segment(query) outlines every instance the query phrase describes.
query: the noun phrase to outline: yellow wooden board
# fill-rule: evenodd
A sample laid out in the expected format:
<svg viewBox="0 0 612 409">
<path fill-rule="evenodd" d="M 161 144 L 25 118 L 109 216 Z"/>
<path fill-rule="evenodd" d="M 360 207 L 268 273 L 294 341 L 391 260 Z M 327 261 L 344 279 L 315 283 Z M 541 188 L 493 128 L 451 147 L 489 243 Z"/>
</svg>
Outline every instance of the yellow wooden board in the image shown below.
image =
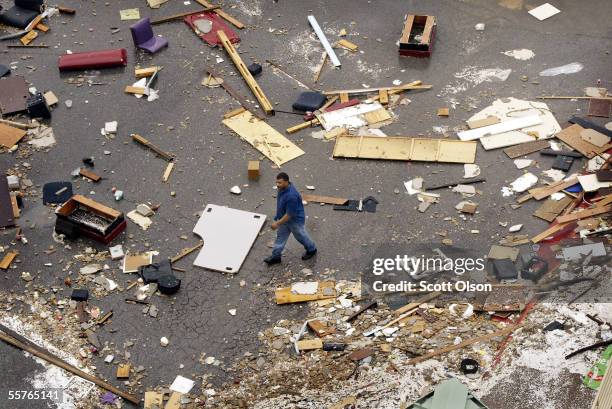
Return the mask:
<svg viewBox="0 0 612 409">
<path fill-rule="evenodd" d="M 321 339 L 317 338 L 315 339 L 301 340 L 297 342 L 297 348 L 301 351 L 305 351 L 317 349 L 322 349 L 323 347 L 323 343 Z"/>
<path fill-rule="evenodd" d="M 163 404 L 163 395 L 164 394 L 153 391 L 147 391 L 144 395 L 144 409 L 152 409 L 153 405 L 157 405 L 157 407 L 161 408 Z"/>
<path fill-rule="evenodd" d="M 247 110 L 223 120 L 222 122 L 278 166 L 283 164 L 304 154 L 304 151 L 265 122 L 257 118 Z"/>
<path fill-rule="evenodd" d="M 303 302 L 334 298 L 336 297 L 335 285 L 335 281 L 323 281 L 319 282 L 318 291 L 314 294 L 292 294 L 291 287 L 277 288 L 275 291 L 275 300 L 276 304 L 281 304 Z M 332 295 L 325 295 L 330 294 Z"/>
<path fill-rule="evenodd" d="M 423 161 L 458 163 L 474 163 L 477 145 L 475 141 L 463 141 L 423 138 L 397 137 L 372 137 L 338 136 L 336 142 L 333 153 L 334 157 L 373 159 L 400 160 Z"/>
</svg>

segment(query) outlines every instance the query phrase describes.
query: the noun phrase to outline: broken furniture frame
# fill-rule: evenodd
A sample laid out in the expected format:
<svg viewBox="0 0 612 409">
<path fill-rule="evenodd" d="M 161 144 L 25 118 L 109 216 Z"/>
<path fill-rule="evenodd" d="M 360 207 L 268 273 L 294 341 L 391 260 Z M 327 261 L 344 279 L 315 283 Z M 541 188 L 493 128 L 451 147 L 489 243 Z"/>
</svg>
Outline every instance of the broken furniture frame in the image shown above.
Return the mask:
<svg viewBox="0 0 612 409">
<path fill-rule="evenodd" d="M 429 57 L 432 51 L 436 28 L 436 20 L 434 16 L 422 15 L 406 15 L 404 27 L 399 42 L 399 54 L 402 56 Z"/>
<path fill-rule="evenodd" d="M 57 218 L 55 228 L 57 232 L 71 238 L 81 235 L 88 237 L 105 244 L 108 244 L 126 228 L 127 224 L 122 212 L 113 209 L 81 195 L 75 195 L 55 210 L 55 213 Z"/>
</svg>

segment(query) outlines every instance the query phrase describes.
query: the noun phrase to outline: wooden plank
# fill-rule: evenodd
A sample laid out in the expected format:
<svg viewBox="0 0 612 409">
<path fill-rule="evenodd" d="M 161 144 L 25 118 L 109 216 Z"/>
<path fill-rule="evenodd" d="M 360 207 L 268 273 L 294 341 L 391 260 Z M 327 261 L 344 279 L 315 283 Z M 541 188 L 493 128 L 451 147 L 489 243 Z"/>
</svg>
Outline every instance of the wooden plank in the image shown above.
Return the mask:
<svg viewBox="0 0 612 409">
<path fill-rule="evenodd" d="M 518 157 L 524 156 L 528 154 L 542 150 L 550 147 L 549 141 L 545 140 L 537 140 L 512 146 L 505 149 L 503 151 L 510 159 L 514 159 Z"/>
<path fill-rule="evenodd" d="M 567 196 L 560 200 L 547 199 L 532 215 L 539 218 L 549 222 L 553 222 L 556 217 L 572 202 L 572 198 Z"/>
<path fill-rule="evenodd" d="M 107 215 L 113 218 L 119 218 L 122 214 L 121 212 L 114 209 L 101 204 L 91 199 L 81 195 L 76 194 L 69 200 L 73 200 L 85 206 Z"/>
<path fill-rule="evenodd" d="M 447 107 L 443 108 L 438 108 L 437 111 L 437 115 L 439 116 L 448 117 L 449 115 L 449 108 L 445 108 Z"/>
<path fill-rule="evenodd" d="M 407 15 L 405 21 L 401 37 L 400 38 L 399 42 L 404 44 L 408 43 L 410 35 L 414 21 L 415 16 L 413 15 Z"/>
<path fill-rule="evenodd" d="M 245 111 L 230 118 L 224 119 L 222 122 L 255 148 L 258 150 L 279 167 L 283 164 L 304 154 L 304 151 L 265 122 L 255 117 L 250 111 Z"/>
<path fill-rule="evenodd" d="M 297 303 L 302 302 L 336 298 L 335 281 L 319 281 L 318 291 L 314 294 L 293 294 L 290 287 L 278 288 L 275 291 L 275 300 L 276 304 Z"/>
<path fill-rule="evenodd" d="M 244 24 L 232 16 L 220 9 L 216 9 L 212 11 L 236 27 L 240 29 L 242 29 L 246 26 Z M 208 1 L 202 0 L 195 0 L 197 3 L 205 7 L 205 8 L 209 8 L 213 7 L 213 4 L 209 3 Z"/>
<path fill-rule="evenodd" d="M 145 94 L 146 90 L 146 88 L 141 87 L 127 86 L 124 88 L 124 92 L 128 94 L 143 95 Z"/>
<path fill-rule="evenodd" d="M 313 80 L 314 83 L 317 83 L 323 70 L 323 69 L 328 58 L 327 52 L 323 51 L 323 55 L 322 56 L 321 61 L 315 73 Z"/>
<path fill-rule="evenodd" d="M 429 44 L 431 39 L 432 32 L 435 25 L 435 17 L 433 16 L 426 16 L 426 21 L 425 25 L 421 39 L 420 44 Z"/>
<path fill-rule="evenodd" d="M 16 128 L 11 126 L 0 123 L 0 146 L 3 146 L 9 149 L 13 147 L 16 144 L 25 136 L 27 132 L 21 129 Z"/>
<path fill-rule="evenodd" d="M 266 114 L 274 114 L 274 109 L 272 105 L 265 95 L 263 91 L 259 86 L 254 78 L 251 74 L 233 45 L 225 33 L 220 29 L 217 34 L 222 44 L 240 73 L 255 96 Z"/>
<path fill-rule="evenodd" d="M 315 339 L 301 340 L 297 342 L 297 349 L 300 351 L 306 351 L 318 349 L 322 349 L 323 347 L 323 343 L 321 339 L 317 338 Z"/>
<path fill-rule="evenodd" d="M 569 225 L 566 223 L 559 223 L 548 228 L 539 234 L 533 237 L 531 240 L 533 243 L 537 243 L 551 236 Z"/>
<path fill-rule="evenodd" d="M 7 270 L 10 266 L 13 261 L 18 255 L 19 253 L 16 251 L 12 251 L 12 250 L 7 252 L 0 262 L 0 269 Z"/>
<path fill-rule="evenodd" d="M 163 395 L 164 394 L 153 391 L 146 391 L 144 395 L 144 409 L 153 409 L 154 405 L 157 406 L 158 409 L 162 407 L 163 403 Z"/>
<path fill-rule="evenodd" d="M 475 141 L 462 141 L 424 138 L 396 137 L 369 137 L 341 136 L 336 138 L 336 142 L 333 152 L 334 157 L 370 159 L 427 161 L 455 163 L 474 163 L 477 145 Z"/>
<path fill-rule="evenodd" d="M 156 72 L 161 70 L 162 66 L 152 66 L 154 67 L 139 68 L 135 68 L 135 77 L 138 78 L 149 77 L 156 73 Z"/>
<path fill-rule="evenodd" d="M 346 92 L 342 92 L 339 94 L 340 102 L 341 103 L 345 103 L 349 101 L 349 94 Z"/>
<path fill-rule="evenodd" d="M 607 206 L 596 207 L 589 209 L 580 211 L 557 217 L 557 223 L 565 223 L 582 219 L 590 217 L 597 215 L 604 214 L 612 211 L 612 205 L 605 205 Z"/>
<path fill-rule="evenodd" d="M 180 409 L 181 404 L 180 401 L 182 394 L 178 392 L 172 392 L 172 393 L 164 408 L 165 409 Z"/>
<path fill-rule="evenodd" d="M 189 254 L 203 246 L 203 242 L 201 241 L 196 245 L 192 247 L 186 248 L 182 250 L 175 256 L 171 258 L 170 257 L 171 264 L 175 263 Z"/>
<path fill-rule="evenodd" d="M 80 168 L 79 174 L 93 181 L 94 182 L 98 182 L 102 179 L 101 176 L 100 176 L 93 172 L 85 168 Z"/>
<path fill-rule="evenodd" d="M 379 102 L 384 105 L 388 104 L 389 100 L 388 90 L 379 90 Z"/>
<path fill-rule="evenodd" d="M 421 297 L 415 301 L 408 304 L 393 311 L 393 315 L 397 316 L 402 314 L 408 311 L 420 306 L 422 304 L 430 301 L 441 295 L 441 292 L 432 292 Z"/>
<path fill-rule="evenodd" d="M 248 101 L 222 78 L 219 73 L 214 70 L 208 65 L 205 70 L 214 77 L 222 80 L 221 85 L 227 93 L 231 96 L 237 101 L 238 101 L 243 108 L 252 112 L 256 117 L 260 119 L 264 119 L 264 117 L 251 106 Z"/>
<path fill-rule="evenodd" d="M 20 209 L 18 205 L 17 200 L 16 194 L 15 192 L 11 192 L 10 195 L 11 204 L 14 218 L 19 218 L 20 216 Z"/>
<path fill-rule="evenodd" d="M 530 188 L 528 192 L 533 195 L 536 200 L 540 200 L 565 189 L 578 183 L 578 179 L 574 177 L 567 181 L 557 182 L 547 187 L 543 187 L 531 189 Z"/>
<path fill-rule="evenodd" d="M 38 34 L 38 32 L 34 30 L 32 30 L 27 33 L 27 34 L 20 38 L 20 42 L 24 45 L 29 45 L 33 40 L 37 38 Z"/>
<path fill-rule="evenodd" d="M 355 44 L 345 39 L 339 39 L 335 44 L 335 45 L 346 49 L 352 52 L 356 52 L 358 50 L 358 46 Z"/>
<path fill-rule="evenodd" d="M 331 334 L 335 333 L 335 329 L 332 327 L 327 326 L 324 322 L 317 320 L 309 320 L 308 323 L 309 328 L 314 332 L 316 336 L 320 337 L 324 337 Z"/>
<path fill-rule="evenodd" d="M 338 95 L 343 93 L 352 94 L 377 93 L 381 90 L 387 90 L 390 94 L 392 90 L 393 91 L 418 90 L 425 89 L 430 89 L 433 87 L 430 85 L 421 85 L 421 81 L 416 81 L 416 82 L 398 86 L 369 88 L 351 89 L 334 90 L 328 91 L 323 91 L 322 93 L 327 96 Z"/>
<path fill-rule="evenodd" d="M 50 354 L 41 348 L 28 345 L 0 331 L 0 340 L 1 340 L 55 365 L 73 374 L 89 381 L 108 391 L 109 391 L 137 405 L 140 405 L 140 399 L 133 395 L 131 395 L 94 376 L 87 373 Z"/>
<path fill-rule="evenodd" d="M 315 126 L 319 124 L 319 120 L 315 118 L 315 119 L 308 121 L 302 123 L 288 128 L 285 131 L 289 134 L 291 134 L 300 131 L 300 130 Z"/>
<path fill-rule="evenodd" d="M 450 345 L 436 350 L 430 353 L 425 354 L 421 356 L 411 359 L 406 363 L 409 365 L 413 365 L 419 363 L 437 356 L 442 355 L 455 350 L 461 349 L 465 347 L 479 342 L 483 342 L 491 340 L 493 338 L 499 337 L 513 332 L 521 326 L 512 326 L 507 328 L 488 334 L 466 340 L 455 345 Z"/>
<path fill-rule="evenodd" d="M 302 194 L 302 199 L 308 202 L 323 203 L 327 204 L 342 205 L 347 204 L 345 203 L 349 200 L 345 198 L 340 198 L 327 196 L 323 196 L 307 194 Z"/>
<path fill-rule="evenodd" d="M 42 23 L 38 23 L 34 28 L 42 32 L 46 32 L 45 33 L 49 31 L 49 27 Z"/>
<path fill-rule="evenodd" d="M 253 161 L 248 161 L 247 167 L 247 171 L 248 179 L 254 181 L 259 180 L 260 174 L 260 162 L 257 160 Z"/>
<path fill-rule="evenodd" d="M 554 136 L 559 139 L 588 158 L 591 158 L 606 151 L 612 147 L 612 142 L 609 143 L 601 147 L 598 147 L 582 139 L 581 133 L 585 128 L 577 124 L 574 124 L 564 129 Z"/>
<path fill-rule="evenodd" d="M 162 176 L 162 182 L 166 183 L 167 182 L 174 167 L 174 162 L 169 162 Z"/>
<path fill-rule="evenodd" d="M 175 156 L 171 154 L 164 151 L 160 148 L 150 142 L 142 136 L 137 134 L 132 134 L 132 139 L 136 142 L 144 146 L 153 151 L 166 161 L 173 161 Z"/>
<path fill-rule="evenodd" d="M 468 119 L 467 124 L 470 129 L 475 129 L 495 124 L 500 123 L 500 118 L 496 116 L 489 116 L 487 117 L 482 119 L 474 120 L 469 120 Z"/>
</svg>

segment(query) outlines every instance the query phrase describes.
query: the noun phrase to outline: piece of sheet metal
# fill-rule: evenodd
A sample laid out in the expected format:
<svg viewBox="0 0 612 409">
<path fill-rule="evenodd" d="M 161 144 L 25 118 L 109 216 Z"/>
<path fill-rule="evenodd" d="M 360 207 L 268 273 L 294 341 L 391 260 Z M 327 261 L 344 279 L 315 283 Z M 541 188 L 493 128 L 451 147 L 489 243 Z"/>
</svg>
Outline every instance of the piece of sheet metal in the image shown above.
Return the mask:
<svg viewBox="0 0 612 409">
<path fill-rule="evenodd" d="M 195 260 L 194 265 L 212 270 L 229 273 L 237 273 L 244 261 L 257 237 L 266 219 L 266 215 L 215 205 L 209 203 L 192 231 L 203 239 L 204 245 Z"/>
<path fill-rule="evenodd" d="M 308 15 L 308 20 L 328 55 L 331 61 L 335 67 L 340 67 L 341 63 L 338 58 L 329 42 L 314 16 Z"/>
</svg>

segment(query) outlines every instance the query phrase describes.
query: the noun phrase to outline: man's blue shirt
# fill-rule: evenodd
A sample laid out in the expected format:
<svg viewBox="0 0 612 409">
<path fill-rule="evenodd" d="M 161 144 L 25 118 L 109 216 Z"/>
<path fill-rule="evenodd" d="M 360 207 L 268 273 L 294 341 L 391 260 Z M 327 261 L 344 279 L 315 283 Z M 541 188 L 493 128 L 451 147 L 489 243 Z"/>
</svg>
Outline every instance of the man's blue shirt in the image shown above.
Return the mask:
<svg viewBox="0 0 612 409">
<path fill-rule="evenodd" d="M 299 192 L 294 188 L 293 184 L 290 183 L 286 189 L 278 192 L 277 201 L 277 211 L 274 220 L 280 220 L 286 213 L 291 217 L 290 222 L 305 223 L 305 214 L 301 196 Z"/>
</svg>

